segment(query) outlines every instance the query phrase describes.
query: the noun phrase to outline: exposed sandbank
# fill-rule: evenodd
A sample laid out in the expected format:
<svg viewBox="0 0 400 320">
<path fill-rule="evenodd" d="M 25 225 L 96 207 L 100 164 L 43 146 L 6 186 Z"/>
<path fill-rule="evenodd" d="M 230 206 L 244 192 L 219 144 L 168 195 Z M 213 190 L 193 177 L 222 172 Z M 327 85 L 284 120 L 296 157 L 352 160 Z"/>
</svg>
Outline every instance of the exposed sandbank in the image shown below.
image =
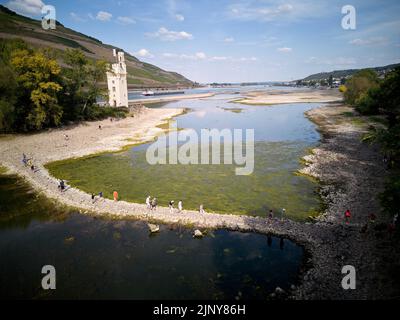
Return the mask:
<svg viewBox="0 0 400 320">
<path fill-rule="evenodd" d="M 231 101 L 238 103 L 252 105 L 272 105 L 279 104 L 302 103 L 317 103 L 340 102 L 342 99 L 342 94 L 336 89 L 326 89 L 322 90 L 318 89 L 308 89 L 292 91 L 278 90 L 273 90 L 269 89 L 264 91 L 255 91 L 246 93 L 245 97 L 237 100 Z"/>
</svg>

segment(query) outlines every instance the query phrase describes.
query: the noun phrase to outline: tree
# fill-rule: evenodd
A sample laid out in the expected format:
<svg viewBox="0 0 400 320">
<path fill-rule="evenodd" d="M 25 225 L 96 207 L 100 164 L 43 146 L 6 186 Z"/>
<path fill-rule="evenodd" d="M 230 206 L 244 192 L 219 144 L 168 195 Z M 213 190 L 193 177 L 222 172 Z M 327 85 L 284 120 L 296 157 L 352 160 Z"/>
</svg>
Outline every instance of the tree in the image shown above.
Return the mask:
<svg viewBox="0 0 400 320">
<path fill-rule="evenodd" d="M 15 104 L 17 99 L 16 94 L 16 83 L 13 72 L 10 67 L 6 65 L 2 62 L 0 62 L 0 132 L 11 132 L 14 124 L 14 116 Z"/>
<path fill-rule="evenodd" d="M 381 203 L 386 212 L 393 214 L 400 212 L 400 203 L 398 200 L 400 196 L 400 103 L 400 68 L 398 68 L 388 74 L 382 82 L 378 85 L 368 89 L 367 92 L 363 92 L 357 100 L 356 108 L 362 113 L 367 114 L 374 113 L 386 116 L 387 123 L 386 127 L 377 129 L 373 128 L 364 139 L 378 143 L 385 156 L 390 169 L 389 174 L 389 178 L 385 184 L 385 190 L 380 196 Z"/>
<path fill-rule="evenodd" d="M 333 75 L 330 75 L 328 80 L 328 84 L 331 88 L 333 85 Z"/>
<path fill-rule="evenodd" d="M 63 76 L 64 90 L 61 98 L 63 102 L 61 103 L 66 107 L 64 120 L 89 119 L 93 118 L 92 115 L 91 108 L 95 107 L 98 97 L 105 95 L 105 90 L 99 84 L 100 82 L 105 81 L 106 76 L 106 72 L 108 69 L 108 63 L 101 60 L 94 61 L 87 58 L 86 57 L 81 50 L 73 49 L 69 49 L 65 51 L 64 60 L 67 66 L 63 71 Z"/>
<path fill-rule="evenodd" d="M 375 98 L 379 100 L 376 103 L 379 107 L 382 114 L 386 115 L 388 122 L 388 127 L 391 128 L 398 124 L 400 119 L 400 68 L 397 68 L 388 74 L 383 82 L 380 86 L 379 93 L 376 93 Z"/>
<path fill-rule="evenodd" d="M 106 90 L 99 85 L 99 82 L 106 81 L 106 72 L 109 71 L 109 65 L 106 61 L 99 60 L 90 63 L 88 67 L 87 74 L 87 89 L 86 100 L 83 108 L 83 112 L 87 106 L 91 106 L 97 103 L 97 97 L 101 97 L 105 98 L 108 94 Z"/>
<path fill-rule="evenodd" d="M 10 64 L 11 55 L 13 51 L 20 49 L 26 49 L 27 47 L 25 42 L 19 39 L 14 39 L 10 40 L 0 39 L 0 132 L 12 132 L 14 128 L 16 116 L 15 111 L 15 107 L 17 100 L 17 94 L 18 90 L 14 71 Z"/>
<path fill-rule="evenodd" d="M 58 80 L 58 76 L 61 70 L 56 60 L 49 59 L 42 53 L 38 51 L 34 52 L 24 49 L 13 52 L 11 58 L 11 63 L 16 73 L 16 80 L 20 88 L 19 103 L 18 107 L 23 109 L 20 113 L 24 119 L 20 119 L 24 130 L 33 129 L 41 129 L 48 126 L 58 126 L 61 122 L 62 108 L 58 103 L 57 94 L 62 88 Z"/>
<path fill-rule="evenodd" d="M 345 100 L 348 104 L 352 105 L 356 105 L 359 99 L 371 89 L 378 87 L 379 81 L 376 72 L 370 69 L 364 69 L 354 74 L 351 78 L 346 81 L 346 87 L 347 89 L 344 95 Z"/>
</svg>

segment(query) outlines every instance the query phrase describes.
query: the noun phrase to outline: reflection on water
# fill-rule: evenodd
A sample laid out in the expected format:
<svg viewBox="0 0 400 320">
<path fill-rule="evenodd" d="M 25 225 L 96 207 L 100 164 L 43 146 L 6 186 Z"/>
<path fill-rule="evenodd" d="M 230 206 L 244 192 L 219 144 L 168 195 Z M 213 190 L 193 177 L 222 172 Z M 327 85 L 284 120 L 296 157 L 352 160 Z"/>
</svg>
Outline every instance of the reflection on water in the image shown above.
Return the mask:
<svg viewBox="0 0 400 320">
<path fill-rule="evenodd" d="M 236 214 L 265 215 L 271 209 L 278 215 L 285 207 L 287 216 L 299 220 L 318 213 L 320 206 L 315 183 L 309 179 L 295 174 L 301 165 L 299 159 L 307 153 L 309 148 L 315 146 L 319 137 L 314 125 L 304 117 L 304 111 L 316 106 L 312 104 L 299 104 L 272 106 L 247 106 L 231 103 L 225 97 L 217 101 L 218 96 L 206 99 L 173 102 L 161 106 L 165 108 L 187 107 L 192 111 L 177 118 L 174 125 L 180 128 L 192 128 L 199 133 L 201 129 L 213 128 L 218 129 L 255 129 L 255 166 L 253 174 L 246 176 L 235 176 L 235 165 L 149 165 L 145 156 L 149 143 L 134 147 L 128 151 L 54 163 L 47 166 L 54 176 L 66 179 L 71 184 L 89 193 L 98 193 L 102 191 L 106 197 L 111 198 L 114 190 L 118 191 L 121 199 L 143 203 L 148 194 L 157 197 L 160 205 L 166 206 L 170 200 L 182 200 L 186 209 L 197 209 L 202 203 L 207 211 L 224 212 Z"/>
<path fill-rule="evenodd" d="M 191 230 L 178 227 L 162 226 L 159 234 L 150 237 L 145 223 L 130 221 L 113 221 L 68 213 L 41 197 L 31 192 L 28 186 L 13 176 L 0 176 L 0 258 L 0 297 L 15 298 L 84 298 L 182 299 L 263 299 L 278 286 L 286 289 L 295 281 L 302 258 L 302 249 L 289 241 L 256 234 L 233 232 L 222 230 L 210 232 L 202 239 L 193 239 Z M 55 266 L 57 274 L 57 289 L 48 291 L 41 290 L 41 267 L 48 264 Z"/>
</svg>

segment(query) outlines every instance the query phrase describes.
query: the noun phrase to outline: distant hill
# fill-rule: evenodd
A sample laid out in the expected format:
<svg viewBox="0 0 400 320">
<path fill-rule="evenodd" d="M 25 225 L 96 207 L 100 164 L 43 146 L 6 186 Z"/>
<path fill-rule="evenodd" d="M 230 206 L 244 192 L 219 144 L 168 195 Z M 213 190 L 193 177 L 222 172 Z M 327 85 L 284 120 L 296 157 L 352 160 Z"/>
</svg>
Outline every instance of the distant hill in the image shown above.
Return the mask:
<svg viewBox="0 0 400 320">
<path fill-rule="evenodd" d="M 351 76 L 361 69 L 349 69 L 345 70 L 338 70 L 330 72 L 324 72 L 311 75 L 301 80 L 304 80 L 302 81 L 321 80 L 327 80 L 332 74 L 333 78 L 345 78 Z M 400 64 L 393 64 L 385 66 L 369 68 L 374 70 L 380 75 L 384 74 L 393 69 L 400 66 Z"/>
<path fill-rule="evenodd" d="M 69 48 L 82 49 L 88 58 L 97 59 L 102 59 L 111 62 L 115 62 L 112 52 L 112 48 L 122 49 L 103 43 L 99 40 L 65 27 L 57 21 L 56 30 L 44 30 L 41 26 L 41 21 L 32 19 L 18 14 L 1 5 L 0 6 L 0 38 L 21 38 L 33 46 L 38 47 L 49 47 L 54 49 L 63 51 Z M 165 71 L 153 65 L 143 62 L 126 52 L 125 53 L 128 75 L 128 83 L 129 87 L 167 87 L 190 86 L 194 83 L 178 73 Z"/>
</svg>

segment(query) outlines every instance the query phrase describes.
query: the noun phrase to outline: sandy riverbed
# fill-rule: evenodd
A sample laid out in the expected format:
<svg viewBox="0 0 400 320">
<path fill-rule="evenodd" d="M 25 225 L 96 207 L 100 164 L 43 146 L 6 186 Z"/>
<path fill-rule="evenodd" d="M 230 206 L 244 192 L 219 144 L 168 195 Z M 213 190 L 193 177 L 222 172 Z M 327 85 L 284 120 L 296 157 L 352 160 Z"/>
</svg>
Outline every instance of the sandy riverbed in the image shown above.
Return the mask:
<svg viewBox="0 0 400 320">
<path fill-rule="evenodd" d="M 338 102 L 342 100 L 342 94 L 336 89 L 305 89 L 303 90 L 289 91 L 281 90 L 274 90 L 256 91 L 247 93 L 244 98 L 233 101 L 239 103 L 253 105 L 271 105 L 278 104 L 301 103 L 319 103 Z"/>
</svg>

